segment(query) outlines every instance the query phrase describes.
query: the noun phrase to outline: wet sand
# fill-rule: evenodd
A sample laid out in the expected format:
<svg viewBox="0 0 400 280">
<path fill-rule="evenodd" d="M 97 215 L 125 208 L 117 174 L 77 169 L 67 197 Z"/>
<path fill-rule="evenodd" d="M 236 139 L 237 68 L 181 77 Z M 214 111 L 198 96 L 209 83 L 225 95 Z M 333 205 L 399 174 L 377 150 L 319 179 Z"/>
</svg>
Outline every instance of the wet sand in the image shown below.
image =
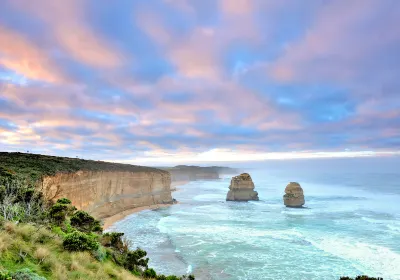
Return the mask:
<svg viewBox="0 0 400 280">
<path fill-rule="evenodd" d="M 168 207 L 174 204 L 171 204 L 173 203 L 169 204 L 158 204 L 147 206 L 138 207 L 127 210 L 107 218 L 103 219 L 103 229 L 107 229 L 108 228 L 113 224 L 121 220 L 127 216 L 144 210 L 152 210 L 164 207 Z"/>
</svg>

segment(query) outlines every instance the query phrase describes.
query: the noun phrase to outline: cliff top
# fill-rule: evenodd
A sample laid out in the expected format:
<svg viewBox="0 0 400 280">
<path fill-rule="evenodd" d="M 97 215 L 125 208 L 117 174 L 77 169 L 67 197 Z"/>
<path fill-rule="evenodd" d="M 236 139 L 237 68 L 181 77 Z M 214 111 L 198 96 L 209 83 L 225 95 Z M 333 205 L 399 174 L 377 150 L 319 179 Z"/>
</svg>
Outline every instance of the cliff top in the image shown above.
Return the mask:
<svg viewBox="0 0 400 280">
<path fill-rule="evenodd" d="M 116 163 L 100 161 L 88 160 L 76 158 L 61 157 L 26 153 L 16 153 L 0 152 L 0 178 L 15 175 L 24 176 L 32 182 L 35 182 L 43 176 L 50 175 L 54 175 L 57 173 L 64 173 L 75 172 L 80 170 L 91 171 L 120 171 L 137 172 L 146 171 L 167 172 L 162 170 L 154 168 L 134 165 Z"/>
<path fill-rule="evenodd" d="M 252 180 L 250 175 L 247 173 L 243 173 L 239 175 L 232 178 L 236 181 L 241 180 L 247 181 L 251 181 Z"/>
</svg>

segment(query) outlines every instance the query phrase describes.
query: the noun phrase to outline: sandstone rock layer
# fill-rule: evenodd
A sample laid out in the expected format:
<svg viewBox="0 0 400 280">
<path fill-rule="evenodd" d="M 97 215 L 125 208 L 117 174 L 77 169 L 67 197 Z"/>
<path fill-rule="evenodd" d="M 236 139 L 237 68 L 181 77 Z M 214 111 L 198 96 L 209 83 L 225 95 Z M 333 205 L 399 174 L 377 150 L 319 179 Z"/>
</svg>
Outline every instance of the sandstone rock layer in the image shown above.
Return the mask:
<svg viewBox="0 0 400 280">
<path fill-rule="evenodd" d="M 230 189 L 227 194 L 226 200 L 229 201 L 240 201 L 259 200 L 258 195 L 258 194 L 254 189 L 255 187 L 250 175 L 246 173 L 241 174 L 241 175 L 233 177 L 229 188 Z"/>
<path fill-rule="evenodd" d="M 303 190 L 298 182 L 291 182 L 286 186 L 285 190 L 285 194 L 283 197 L 284 205 L 288 207 L 302 207 L 305 203 L 304 195 Z"/>
<path fill-rule="evenodd" d="M 171 178 L 169 172 L 159 170 L 153 171 L 141 171 L 137 172 L 119 171 L 80 171 L 73 173 L 60 173 L 54 176 L 45 177 L 40 187 L 47 198 L 54 200 L 63 197 L 70 199 L 77 208 L 87 211 L 97 218 L 102 219 L 134 208 L 159 204 L 167 204 L 172 203 L 171 191 L 170 190 Z"/>
</svg>

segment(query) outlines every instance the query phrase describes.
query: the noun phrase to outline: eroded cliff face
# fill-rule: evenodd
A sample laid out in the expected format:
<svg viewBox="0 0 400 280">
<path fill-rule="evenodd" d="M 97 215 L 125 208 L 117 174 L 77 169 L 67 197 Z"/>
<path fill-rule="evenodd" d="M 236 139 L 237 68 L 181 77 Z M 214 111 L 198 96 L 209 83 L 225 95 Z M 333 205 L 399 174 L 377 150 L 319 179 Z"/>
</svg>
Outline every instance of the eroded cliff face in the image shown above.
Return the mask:
<svg viewBox="0 0 400 280">
<path fill-rule="evenodd" d="M 124 211 L 139 207 L 155 205 L 156 204 L 167 204 L 172 203 L 171 191 L 170 190 L 171 178 L 169 173 L 161 170 L 147 171 L 133 172 L 123 171 L 119 172 L 115 171 L 80 171 L 73 173 L 60 173 L 54 176 L 45 177 L 40 187 L 46 198 L 54 200 L 63 197 L 70 199 L 77 208 L 87 211 L 97 218 L 101 219 L 115 215 Z"/>
<path fill-rule="evenodd" d="M 258 192 L 254 191 L 255 187 L 251 177 L 248 173 L 243 173 L 239 175 L 232 177 L 230 187 L 229 185 L 229 190 L 227 194 L 226 200 L 229 201 L 247 201 L 254 200 L 258 201 L 259 200 L 258 196 Z"/>
</svg>

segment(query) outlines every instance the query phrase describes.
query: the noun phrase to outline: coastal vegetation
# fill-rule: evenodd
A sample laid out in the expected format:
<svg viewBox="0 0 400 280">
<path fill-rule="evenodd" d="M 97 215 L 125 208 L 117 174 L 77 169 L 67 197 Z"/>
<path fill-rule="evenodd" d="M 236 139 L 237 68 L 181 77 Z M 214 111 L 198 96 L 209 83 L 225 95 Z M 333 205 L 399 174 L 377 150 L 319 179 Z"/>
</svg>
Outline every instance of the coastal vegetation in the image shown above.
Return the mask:
<svg viewBox="0 0 400 280">
<path fill-rule="evenodd" d="M 80 170 L 93 171 L 130 171 L 134 172 L 143 171 L 160 171 L 155 168 L 125 164 L 115 163 L 74 158 L 60 157 L 36 154 L 24 153 L 16 153 L 0 152 L 0 184 L 4 178 L 9 178 L 12 176 L 18 176 L 24 179 L 27 184 L 32 186 L 33 185 L 44 176 L 49 176 L 54 175 L 57 173 L 63 173 L 76 172 Z"/>
<path fill-rule="evenodd" d="M 77 210 L 68 198 L 62 198 L 53 203 L 44 200 L 42 195 L 22 180 L 20 176 L 12 175 L 2 179 L 0 197 L 0 280 L 15 279 L 13 280 L 72 279 L 131 279 L 190 280 L 194 279 L 194 275 L 187 275 L 179 277 L 174 275 L 167 276 L 159 274 L 153 269 L 148 266 L 147 252 L 139 248 L 132 250 L 129 241 L 123 238 L 123 233 L 103 233 L 100 222 L 85 211 Z"/>
</svg>

